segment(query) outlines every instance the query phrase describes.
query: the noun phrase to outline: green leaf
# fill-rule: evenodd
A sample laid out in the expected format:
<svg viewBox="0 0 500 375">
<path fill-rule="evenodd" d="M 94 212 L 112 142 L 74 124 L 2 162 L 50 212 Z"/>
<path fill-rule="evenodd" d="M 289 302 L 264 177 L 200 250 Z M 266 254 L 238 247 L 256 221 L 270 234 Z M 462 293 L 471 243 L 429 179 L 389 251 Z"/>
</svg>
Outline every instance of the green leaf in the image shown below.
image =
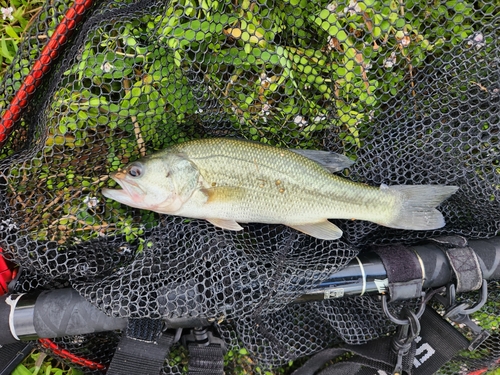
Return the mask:
<svg viewBox="0 0 500 375">
<path fill-rule="evenodd" d="M 4 36 L 2 36 L 0 43 L 0 49 L 2 56 L 3 56 L 9 60 L 9 62 L 13 60 L 13 56 L 9 50 Z"/>
<path fill-rule="evenodd" d="M 5 31 L 9 36 L 17 41 L 20 37 L 19 36 L 15 31 L 13 27 L 9 25 L 5 25 Z"/>
<path fill-rule="evenodd" d="M 325 9 L 324 9 L 320 12 L 319 17 L 320 18 L 324 20 L 328 19 L 328 17 L 332 14 L 329 10 Z"/>
<path fill-rule="evenodd" d="M 22 365 L 18 365 L 14 370 L 11 375 L 32 375 L 32 372 L 25 367 L 25 366 L 21 364 Z"/>
</svg>

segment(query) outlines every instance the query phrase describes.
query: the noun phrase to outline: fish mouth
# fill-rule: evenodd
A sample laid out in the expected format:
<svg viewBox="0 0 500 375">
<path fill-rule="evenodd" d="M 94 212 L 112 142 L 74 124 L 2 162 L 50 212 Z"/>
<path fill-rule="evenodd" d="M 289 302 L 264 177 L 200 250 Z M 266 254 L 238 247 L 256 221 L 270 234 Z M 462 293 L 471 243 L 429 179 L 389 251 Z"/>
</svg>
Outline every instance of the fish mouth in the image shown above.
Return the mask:
<svg viewBox="0 0 500 375">
<path fill-rule="evenodd" d="M 133 203 L 138 203 L 144 199 L 145 193 L 143 189 L 134 181 L 127 180 L 125 172 L 120 171 L 116 171 L 118 172 L 111 173 L 110 177 L 119 184 L 122 189 L 112 189 L 106 188 L 102 189 L 102 194 L 106 197 L 128 205 L 135 206 Z"/>
</svg>

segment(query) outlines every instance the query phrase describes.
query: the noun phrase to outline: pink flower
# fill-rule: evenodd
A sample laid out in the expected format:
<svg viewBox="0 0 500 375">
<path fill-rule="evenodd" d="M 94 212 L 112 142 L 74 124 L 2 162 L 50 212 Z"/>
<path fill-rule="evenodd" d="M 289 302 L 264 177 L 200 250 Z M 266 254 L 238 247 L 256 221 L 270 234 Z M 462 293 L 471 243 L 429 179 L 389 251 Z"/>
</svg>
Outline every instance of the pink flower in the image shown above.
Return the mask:
<svg viewBox="0 0 500 375">
<path fill-rule="evenodd" d="M 14 18 L 12 14 L 14 10 L 12 7 L 5 8 L 1 7 L 0 10 L 1 11 L 3 20 L 10 19 L 8 20 L 13 20 Z"/>
</svg>

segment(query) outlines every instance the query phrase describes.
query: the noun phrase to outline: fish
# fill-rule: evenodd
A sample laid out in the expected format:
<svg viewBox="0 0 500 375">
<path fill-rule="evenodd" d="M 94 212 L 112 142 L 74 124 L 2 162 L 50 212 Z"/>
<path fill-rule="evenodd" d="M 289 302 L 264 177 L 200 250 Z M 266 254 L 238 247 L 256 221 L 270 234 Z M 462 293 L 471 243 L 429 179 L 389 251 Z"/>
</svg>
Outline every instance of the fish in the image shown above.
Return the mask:
<svg viewBox="0 0 500 375">
<path fill-rule="evenodd" d="M 366 220 L 386 227 L 410 230 L 433 230 L 445 226 L 444 216 L 436 207 L 458 190 L 458 186 L 438 185 L 415 185 L 373 186 L 353 181 L 333 173 L 351 166 L 353 162 L 346 156 L 319 150 L 306 150 L 281 148 L 257 142 L 228 138 L 211 138 L 183 142 L 134 161 L 124 168 L 110 174 L 111 178 L 120 185 L 121 189 L 103 188 L 102 193 L 105 197 L 135 208 L 150 210 L 158 213 L 205 220 L 218 227 L 233 231 L 243 230 L 241 223 L 283 224 L 316 238 L 324 240 L 334 240 L 342 237 L 342 230 L 327 219 Z"/>
</svg>

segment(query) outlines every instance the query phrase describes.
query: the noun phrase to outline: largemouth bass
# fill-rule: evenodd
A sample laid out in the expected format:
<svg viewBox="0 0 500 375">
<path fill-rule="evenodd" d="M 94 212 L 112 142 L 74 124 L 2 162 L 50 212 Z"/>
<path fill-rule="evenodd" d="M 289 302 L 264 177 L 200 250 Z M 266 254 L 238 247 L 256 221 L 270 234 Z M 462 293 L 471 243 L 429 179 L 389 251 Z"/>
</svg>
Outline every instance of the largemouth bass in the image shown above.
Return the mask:
<svg viewBox="0 0 500 375">
<path fill-rule="evenodd" d="M 433 185 L 406 185 L 373 187 L 351 181 L 333 174 L 327 167 L 342 169 L 350 164 L 349 160 L 324 151 L 282 149 L 263 144 L 240 140 L 219 138 L 191 141 L 173 146 L 165 150 L 131 163 L 125 168 L 110 175 L 123 189 L 102 189 L 103 196 L 133 207 L 150 210 L 160 213 L 207 220 L 215 226 L 235 231 L 243 229 L 238 223 L 255 222 L 273 224 L 284 224 L 317 238 L 331 240 L 341 237 L 342 231 L 327 219 L 353 219 L 370 221 L 387 227 L 414 230 L 430 230 L 445 226 L 444 217 L 435 207 L 459 189 L 455 186 Z"/>
</svg>

